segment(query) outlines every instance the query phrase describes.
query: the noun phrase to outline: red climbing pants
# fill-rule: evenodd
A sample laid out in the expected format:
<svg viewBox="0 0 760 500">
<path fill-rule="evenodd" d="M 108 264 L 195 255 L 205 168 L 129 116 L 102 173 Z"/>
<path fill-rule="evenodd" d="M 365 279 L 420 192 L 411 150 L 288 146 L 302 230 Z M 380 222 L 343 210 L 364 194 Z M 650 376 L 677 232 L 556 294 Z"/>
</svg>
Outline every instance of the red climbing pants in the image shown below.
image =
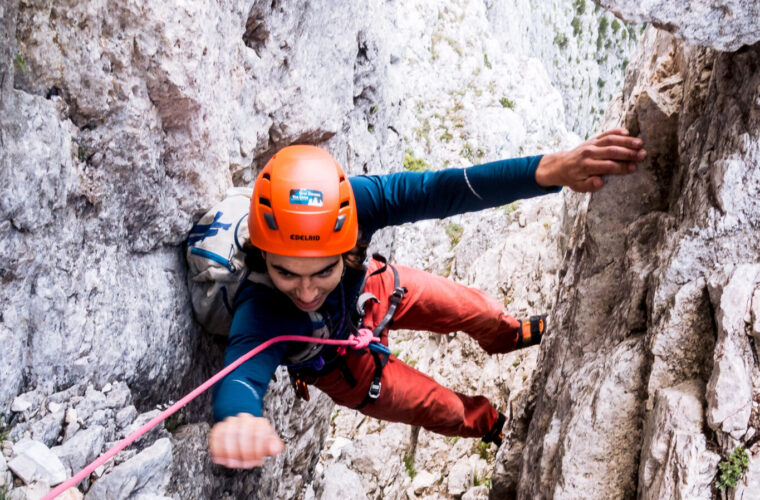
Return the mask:
<svg viewBox="0 0 760 500">
<path fill-rule="evenodd" d="M 480 291 L 429 273 L 402 266 L 394 266 L 399 273 L 400 285 L 408 290 L 395 313 L 391 328 L 421 330 L 443 333 L 464 331 L 476 340 L 487 353 L 501 353 L 513 350 L 517 343 L 519 322 L 503 312 L 502 304 Z M 359 409 L 363 414 L 383 420 L 417 425 L 435 433 L 468 437 L 482 437 L 492 428 L 498 417 L 498 413 L 484 396 L 467 396 L 443 387 L 430 377 L 411 367 L 391 355 L 382 372 L 382 385 L 379 398 Z M 367 395 L 375 370 L 375 359 L 366 351 L 349 351 L 346 355 L 347 366 L 358 383 L 353 388 L 338 368 L 319 378 L 315 385 L 339 404 L 352 408 L 359 407 Z M 364 324 L 371 329 L 380 322 L 389 308 L 389 299 L 394 289 L 394 276 L 390 267 L 383 272 L 369 278 L 364 289 L 379 298 L 379 303 L 373 301 L 366 303 Z M 381 267 L 381 263 L 372 260 L 369 273 Z M 382 343 L 388 344 L 388 330 L 382 333 Z"/>
</svg>

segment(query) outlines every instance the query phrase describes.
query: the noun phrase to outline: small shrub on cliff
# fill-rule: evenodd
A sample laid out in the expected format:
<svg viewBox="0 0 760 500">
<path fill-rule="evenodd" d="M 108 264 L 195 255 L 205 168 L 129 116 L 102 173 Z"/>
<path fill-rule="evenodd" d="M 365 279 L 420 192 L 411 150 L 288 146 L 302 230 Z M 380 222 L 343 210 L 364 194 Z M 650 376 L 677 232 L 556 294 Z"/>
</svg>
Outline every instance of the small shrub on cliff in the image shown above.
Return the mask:
<svg viewBox="0 0 760 500">
<path fill-rule="evenodd" d="M 744 476 L 749 464 L 749 456 L 747 452 L 742 446 L 738 446 L 728 458 L 721 461 L 718 466 L 720 472 L 717 483 L 717 487 L 721 490 L 735 487 L 739 480 Z"/>
<path fill-rule="evenodd" d="M 557 45 L 560 49 L 564 49 L 567 47 L 568 43 L 568 39 L 566 35 L 562 33 L 556 33 L 554 40 L 554 44 Z"/>
<path fill-rule="evenodd" d="M 446 226 L 445 231 L 450 240 L 452 250 L 460 242 L 464 232 L 464 227 L 460 224 L 450 223 Z"/>
<path fill-rule="evenodd" d="M 483 55 L 484 61 L 485 66 L 489 69 L 492 69 L 492 65 L 488 58 L 487 54 L 484 51 Z"/>
<path fill-rule="evenodd" d="M 404 168 L 409 171 L 417 172 L 421 172 L 429 169 L 429 164 L 425 160 L 421 159 L 415 157 L 411 149 L 407 149 L 405 152 L 404 163 Z"/>
<path fill-rule="evenodd" d="M 404 466 L 408 475 L 409 475 L 410 479 L 414 479 L 416 475 L 416 471 L 414 465 L 414 458 L 411 454 L 406 454 L 403 459 Z"/>
<path fill-rule="evenodd" d="M 515 106 L 515 102 L 511 100 L 506 97 L 502 97 L 499 101 L 502 106 L 502 107 L 512 109 L 514 110 Z"/>
<path fill-rule="evenodd" d="M 478 486 L 483 485 L 490 489 L 491 483 L 491 478 L 487 476 L 485 472 L 482 473 L 482 476 L 476 471 L 473 476 L 473 485 L 477 487 Z"/>
<path fill-rule="evenodd" d="M 573 29 L 573 33 L 575 37 L 578 37 L 582 32 L 582 22 L 580 18 L 576 16 L 571 22 L 571 25 Z"/>
<path fill-rule="evenodd" d="M 17 54 L 14 59 L 14 61 L 22 72 L 26 72 L 26 66 L 25 62 L 23 58 L 20 54 Z"/>
<path fill-rule="evenodd" d="M 598 37 L 603 39 L 604 38 L 605 38 L 607 34 L 607 30 L 609 26 L 609 22 L 607 18 L 602 16 L 599 20 L 598 27 Z"/>
<path fill-rule="evenodd" d="M 485 152 L 480 148 L 476 148 L 469 144 L 470 143 L 465 143 L 459 155 L 468 160 L 473 164 L 477 163 L 479 160 L 485 156 Z"/>
</svg>

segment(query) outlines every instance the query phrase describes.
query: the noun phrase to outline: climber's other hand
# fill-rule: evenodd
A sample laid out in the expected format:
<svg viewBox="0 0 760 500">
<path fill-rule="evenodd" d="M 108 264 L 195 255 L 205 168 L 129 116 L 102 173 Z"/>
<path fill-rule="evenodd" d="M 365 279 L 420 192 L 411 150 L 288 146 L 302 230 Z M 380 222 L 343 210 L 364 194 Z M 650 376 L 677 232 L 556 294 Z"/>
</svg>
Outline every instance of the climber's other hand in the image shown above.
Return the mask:
<svg viewBox="0 0 760 500">
<path fill-rule="evenodd" d="M 232 468 L 239 468 L 246 469 L 262 465 L 266 457 L 277 455 L 284 449 L 284 445 L 269 421 L 265 418 L 255 416 L 245 413 L 240 413 L 236 416 L 229 417 L 213 426 L 209 434 L 209 449 L 212 461 L 217 464 Z"/>
<path fill-rule="evenodd" d="M 583 143 L 570 151 L 548 154 L 542 157 L 535 174 L 537 183 L 543 187 L 558 186 L 566 186 L 578 192 L 596 192 L 604 186 L 603 175 L 626 175 L 636 171 L 636 164 L 646 159 L 646 152 L 643 148 L 643 141 L 639 138 L 630 136 L 625 128 L 617 128 L 605 132 Z"/>
</svg>

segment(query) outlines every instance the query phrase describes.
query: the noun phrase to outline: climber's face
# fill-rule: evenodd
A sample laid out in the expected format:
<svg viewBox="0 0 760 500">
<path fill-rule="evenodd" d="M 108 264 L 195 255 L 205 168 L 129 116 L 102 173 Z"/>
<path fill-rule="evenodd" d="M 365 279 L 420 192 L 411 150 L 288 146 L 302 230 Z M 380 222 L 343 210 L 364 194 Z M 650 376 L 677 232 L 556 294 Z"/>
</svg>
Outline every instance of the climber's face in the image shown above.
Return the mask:
<svg viewBox="0 0 760 500">
<path fill-rule="evenodd" d="M 324 302 L 331 291 L 337 287 L 342 277 L 344 266 L 343 259 L 340 255 L 325 257 L 298 257 L 286 256 L 272 253 L 262 252 L 266 265 L 268 273 L 275 287 L 289 297 L 297 307 L 303 311 L 310 312 L 318 310 Z"/>
</svg>

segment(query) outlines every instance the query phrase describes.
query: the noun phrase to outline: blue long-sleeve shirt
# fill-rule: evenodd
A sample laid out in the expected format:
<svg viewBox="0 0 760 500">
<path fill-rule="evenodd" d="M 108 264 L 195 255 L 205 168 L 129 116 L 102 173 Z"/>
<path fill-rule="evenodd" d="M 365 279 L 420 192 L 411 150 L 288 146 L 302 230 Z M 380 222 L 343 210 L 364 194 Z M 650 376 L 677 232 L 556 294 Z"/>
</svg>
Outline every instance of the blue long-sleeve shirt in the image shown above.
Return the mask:
<svg viewBox="0 0 760 500">
<path fill-rule="evenodd" d="M 535 171 L 542 156 L 499 161 L 465 168 L 455 168 L 421 173 L 405 172 L 379 176 L 361 176 L 349 178 L 355 197 L 362 240 L 368 241 L 374 232 L 384 227 L 426 219 L 440 218 L 502 205 L 513 201 L 558 191 L 539 187 L 535 180 Z M 268 339 L 284 334 L 311 335 L 313 327 L 308 314 L 298 309 L 286 295 L 266 285 L 247 282 L 239 295 L 229 335 L 228 345 L 225 355 L 225 366 Z M 285 357 L 290 345 L 286 343 L 276 343 L 242 365 L 215 386 L 214 403 L 214 420 L 219 421 L 242 412 L 261 416 L 263 398 L 275 370 Z M 347 268 L 340 285 L 330 293 L 320 311 L 331 328 L 331 336 L 342 338 L 347 335 L 347 312 L 358 295 L 363 272 Z"/>
</svg>

